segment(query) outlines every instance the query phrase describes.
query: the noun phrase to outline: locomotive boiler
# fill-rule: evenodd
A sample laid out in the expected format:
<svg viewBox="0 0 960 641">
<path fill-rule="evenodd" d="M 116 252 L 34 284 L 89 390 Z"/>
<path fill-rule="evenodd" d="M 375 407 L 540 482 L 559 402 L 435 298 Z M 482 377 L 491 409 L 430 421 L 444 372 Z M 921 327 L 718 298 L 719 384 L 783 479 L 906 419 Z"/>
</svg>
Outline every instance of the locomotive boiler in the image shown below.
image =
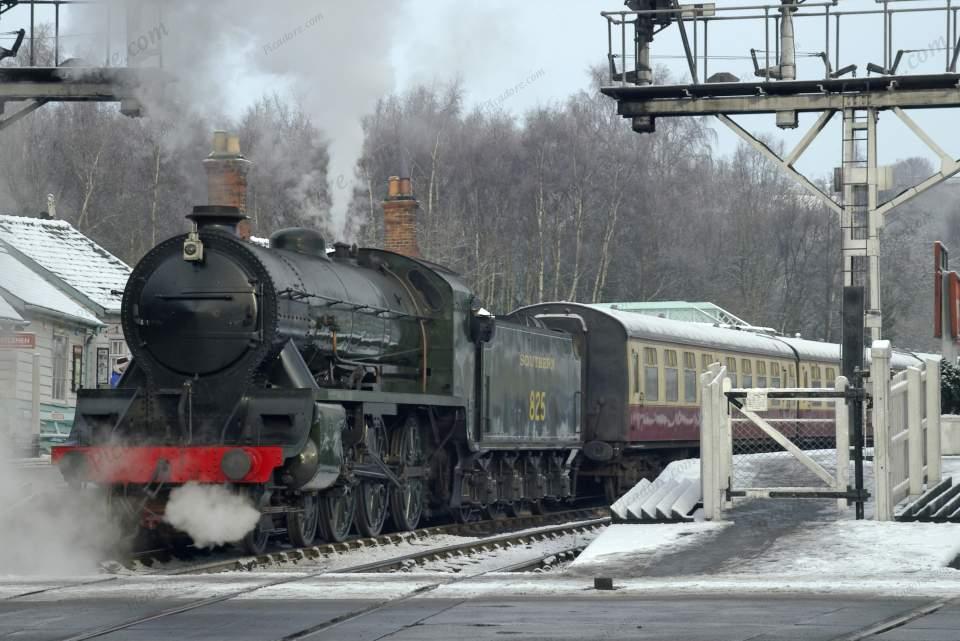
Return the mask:
<svg viewBox="0 0 960 641">
<path fill-rule="evenodd" d="M 158 244 L 135 267 L 123 295 L 122 322 L 134 359 L 115 390 L 80 390 L 71 442 L 54 450 L 53 458 L 68 480 L 104 485 L 132 525 L 161 528 L 170 491 L 187 483 L 225 485 L 249 496 L 262 516 L 243 542 L 250 552 L 262 552 L 270 535 L 284 534 L 295 545 L 308 545 L 318 533 L 329 541 L 343 540 L 353 527 L 364 536 L 379 533 L 387 521 L 400 530 L 415 529 L 423 514 L 448 513 L 459 519 L 540 507 L 572 496 L 580 430 L 581 345 L 569 335 L 539 326 L 510 325 L 493 319 L 455 273 L 427 261 L 387 251 L 336 244 L 330 251 L 316 231 L 300 228 L 276 231 L 266 248 L 239 238 L 236 227 L 243 217 L 235 207 L 202 206 L 189 215 L 193 230 Z"/>
</svg>

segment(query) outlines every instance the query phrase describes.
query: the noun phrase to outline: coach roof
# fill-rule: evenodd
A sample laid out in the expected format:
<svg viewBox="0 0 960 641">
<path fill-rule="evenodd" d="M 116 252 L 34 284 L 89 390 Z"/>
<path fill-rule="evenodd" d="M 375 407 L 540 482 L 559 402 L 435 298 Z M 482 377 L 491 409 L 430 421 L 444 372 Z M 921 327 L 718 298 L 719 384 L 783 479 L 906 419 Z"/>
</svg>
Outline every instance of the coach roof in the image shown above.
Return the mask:
<svg viewBox="0 0 960 641">
<path fill-rule="evenodd" d="M 828 362 L 840 362 L 840 344 L 824 342 L 805 339 L 771 335 L 695 322 L 670 320 L 642 314 L 613 310 L 605 306 L 583 305 L 571 303 L 570 307 L 585 307 L 605 314 L 617 320 L 629 337 L 645 340 L 674 343 L 712 350 L 730 350 L 773 357 L 794 359 L 798 354 L 801 359 Z M 894 352 L 892 365 L 896 368 L 922 364 L 920 357 L 899 350 Z M 866 360 L 869 361 L 869 348 L 866 352 Z"/>
</svg>

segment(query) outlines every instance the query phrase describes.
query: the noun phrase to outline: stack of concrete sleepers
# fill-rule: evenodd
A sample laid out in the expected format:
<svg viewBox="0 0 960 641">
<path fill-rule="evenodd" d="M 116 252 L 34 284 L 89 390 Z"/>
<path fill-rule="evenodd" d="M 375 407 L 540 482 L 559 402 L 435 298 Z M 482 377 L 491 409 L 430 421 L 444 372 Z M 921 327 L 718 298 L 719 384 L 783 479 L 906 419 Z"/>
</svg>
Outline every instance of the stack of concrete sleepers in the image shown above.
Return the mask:
<svg viewBox="0 0 960 641">
<path fill-rule="evenodd" d="M 690 521 L 695 520 L 697 507 L 702 506 L 702 489 L 699 476 L 694 478 L 674 473 L 668 474 L 669 468 L 653 482 L 643 479 L 611 506 L 613 522 L 634 523 L 660 523 Z"/>
</svg>

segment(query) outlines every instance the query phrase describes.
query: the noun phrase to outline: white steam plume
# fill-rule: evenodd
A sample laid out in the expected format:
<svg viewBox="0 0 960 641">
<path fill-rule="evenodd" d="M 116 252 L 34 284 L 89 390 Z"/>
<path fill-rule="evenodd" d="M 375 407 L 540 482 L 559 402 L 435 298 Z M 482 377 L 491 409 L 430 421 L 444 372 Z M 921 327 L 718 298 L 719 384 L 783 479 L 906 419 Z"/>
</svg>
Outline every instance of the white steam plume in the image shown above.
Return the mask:
<svg viewBox="0 0 960 641">
<path fill-rule="evenodd" d="M 172 490 L 166 507 L 164 519 L 175 528 L 190 535 L 197 547 L 210 547 L 239 541 L 254 528 L 260 516 L 248 497 L 237 495 L 223 486 L 190 483 Z"/>
<path fill-rule="evenodd" d="M 257 0 L 112 0 L 113 47 L 121 52 L 121 65 L 128 57 L 133 65 L 155 66 L 161 61 L 151 37 L 160 44 L 163 67 L 178 80 L 161 95 L 141 95 L 150 116 L 165 120 L 167 129 L 179 126 L 178 110 L 165 107 L 172 100 L 211 118 L 228 112 L 234 116 L 265 93 L 280 92 L 294 97 L 331 141 L 331 159 L 328 176 L 333 204 L 332 218 L 336 231 L 342 231 L 354 176 L 354 169 L 362 148 L 361 116 L 372 111 L 377 99 L 394 90 L 394 72 L 389 60 L 404 1 L 384 5 L 374 0 L 334 1 L 285 0 L 271 3 Z M 70 11 L 71 24 L 88 33 L 106 33 L 106 12 L 78 6 Z M 301 185 L 315 168 L 291 164 L 295 167 L 289 183 Z M 125 23 L 127 14 L 139 16 L 137 23 L 118 35 L 116 25 Z M 102 42 L 95 49 L 91 41 L 91 63 L 104 56 Z"/>
<path fill-rule="evenodd" d="M 112 517 L 105 498 L 101 493 L 89 490 L 72 490 L 59 479 L 59 472 L 34 461 L 33 465 L 12 460 L 13 450 L 8 444 L 0 442 L 0 575 L 35 576 L 75 576 L 96 573 L 100 562 L 118 552 L 115 548 L 120 541 L 120 531 Z"/>
</svg>

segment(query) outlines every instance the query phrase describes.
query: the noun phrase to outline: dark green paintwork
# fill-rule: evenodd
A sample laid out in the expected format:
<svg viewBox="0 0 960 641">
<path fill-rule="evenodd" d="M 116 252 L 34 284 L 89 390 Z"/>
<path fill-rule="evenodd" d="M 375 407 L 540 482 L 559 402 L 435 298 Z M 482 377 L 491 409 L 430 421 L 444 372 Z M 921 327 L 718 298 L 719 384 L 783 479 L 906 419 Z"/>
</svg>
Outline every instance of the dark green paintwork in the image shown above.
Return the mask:
<svg viewBox="0 0 960 641">
<path fill-rule="evenodd" d="M 339 477 L 344 456 L 342 441 L 342 434 L 346 421 L 344 408 L 338 405 L 315 403 L 314 417 L 310 432 L 310 436 L 317 448 L 318 467 L 314 478 L 302 489 L 325 489 L 333 485 Z"/>
<path fill-rule="evenodd" d="M 481 446 L 492 447 L 506 443 L 514 443 L 528 447 L 548 447 L 575 446 L 580 440 L 580 406 L 581 363 L 570 336 L 555 332 L 498 322 L 494 339 L 484 346 L 482 365 L 483 406 L 481 412 Z"/>
</svg>

